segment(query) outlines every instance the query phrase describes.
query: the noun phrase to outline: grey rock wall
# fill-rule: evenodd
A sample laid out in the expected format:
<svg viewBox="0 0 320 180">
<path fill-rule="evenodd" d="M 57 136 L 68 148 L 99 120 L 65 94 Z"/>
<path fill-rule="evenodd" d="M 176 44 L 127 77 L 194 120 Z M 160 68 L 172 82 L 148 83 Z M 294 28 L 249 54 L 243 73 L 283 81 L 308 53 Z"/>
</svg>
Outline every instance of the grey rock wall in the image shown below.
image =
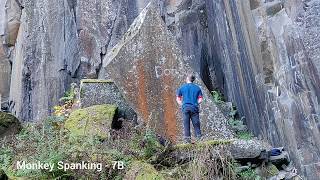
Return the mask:
<svg viewBox="0 0 320 180">
<path fill-rule="evenodd" d="M 318 1 L 255 1 L 256 4 L 252 5 L 247 1 L 207 1 L 208 12 L 215 13 L 209 16 L 209 32 L 212 42 L 211 49 L 218 54 L 212 60 L 218 86 L 230 101 L 234 102 L 238 108 L 240 116 L 244 116 L 250 130 L 260 137 L 268 140 L 274 146 L 281 146 L 285 145 L 300 172 L 308 179 L 317 179 L 318 175 L 319 153 L 319 126 L 318 122 L 319 108 L 319 80 L 317 66 L 318 46 L 316 33 L 318 13 L 317 5 Z"/>
<path fill-rule="evenodd" d="M 320 156 L 319 145 L 319 88 L 320 54 L 319 50 L 320 0 L 169 0 L 156 0 L 160 7 L 159 11 L 168 28 L 177 41 L 183 57 L 200 76 L 209 90 L 218 89 L 237 106 L 240 117 L 245 117 L 249 128 L 258 136 L 267 140 L 275 146 L 287 146 L 300 172 L 310 179 L 317 177 Z M 150 0 L 99 0 L 95 1 L 77 0 L 58 0 L 54 1 L 44 0 L 0 0 L 0 93 L 3 101 L 9 101 L 12 112 L 24 121 L 37 121 L 46 117 L 72 82 L 78 82 L 83 78 L 91 78 L 104 77 L 107 72 L 102 67 L 102 60 L 128 29 L 130 25 Z"/>
<path fill-rule="evenodd" d="M 264 65 L 264 74 L 267 79 L 261 84 L 264 89 L 264 111 L 260 118 L 269 123 L 261 127 L 264 132 L 263 135 L 276 145 L 285 144 L 300 171 L 309 179 L 317 179 L 320 170 L 318 170 L 320 141 L 319 136 L 319 123 L 318 119 L 319 111 L 319 80 L 317 52 L 317 36 L 312 33 L 317 26 L 318 10 L 316 6 L 320 1 L 298 2 L 289 1 L 282 4 L 280 8 L 272 13 L 268 13 L 271 6 L 264 4 L 253 11 L 255 18 L 256 26 L 259 31 L 259 38 L 263 55 L 263 61 L 269 63 Z M 249 124 L 255 120 L 248 120 Z"/>
<path fill-rule="evenodd" d="M 0 84 L 4 84 L 0 89 L 9 97 L 8 77 L 12 68 L 11 84 L 10 91 L 10 107 L 11 111 L 24 121 L 35 121 L 43 119 L 52 111 L 52 107 L 59 102 L 57 101 L 69 87 L 70 82 L 78 82 L 83 78 L 97 78 L 101 67 L 102 58 L 104 57 L 108 49 L 114 45 L 123 34 L 145 4 L 143 1 L 130 1 L 126 0 L 118 1 L 105 0 L 97 1 L 83 1 L 67 0 L 51 1 L 43 0 L 37 1 L 25 0 L 20 2 L 18 7 L 22 9 L 22 14 L 20 20 L 21 24 L 17 37 L 18 41 L 10 45 L 15 44 L 15 48 L 11 48 L 10 55 L 6 57 L 11 61 L 12 66 L 6 67 L 8 73 L 1 75 Z M 2 21 L 7 27 L 9 23 L 1 17 L 1 23 Z M 1 13 L 6 9 L 2 6 Z M 11 13 L 5 12 L 3 13 L 8 15 Z M 21 1 L 10 0 L 17 2 Z"/>
<path fill-rule="evenodd" d="M 13 46 L 15 43 L 20 24 L 21 8 L 19 2 L 14 0 L 1 0 L 0 3 L 0 60 L 0 96 L 2 97 L 2 101 L 3 107 L 7 107 L 9 96 L 10 90 L 11 64 L 10 66 L 12 56 L 12 52 L 14 48 Z"/>
<path fill-rule="evenodd" d="M 279 1 L 273 0 L 266 1 L 260 0 L 242 1 L 238 0 L 208 0 L 204 1 L 176 1 L 166 4 L 166 19 L 168 27 L 175 35 L 183 52 L 185 58 L 202 77 L 209 90 L 218 89 L 222 91 L 228 100 L 236 104 L 240 117 L 245 117 L 250 130 L 260 137 L 268 140 L 274 146 L 286 146 L 300 171 L 306 178 L 311 179 L 318 177 L 319 151 L 319 127 L 318 123 L 319 107 L 318 103 L 319 89 L 319 34 L 319 0 L 313 0 L 306 1 L 298 0 Z M 171 5 L 178 7 L 174 9 Z M 169 13 L 172 8 L 174 12 Z"/>
<path fill-rule="evenodd" d="M 63 93 L 66 90 L 71 79 L 71 73 L 77 60 L 77 55 L 78 49 L 77 45 L 75 21 L 73 17 L 72 10 L 66 0 L 52 1 L 30 1 L 26 0 L 21 4 L 22 8 L 21 23 L 18 35 L 18 39 L 15 45 L 15 50 L 13 51 L 12 66 L 11 92 L 10 97 L 12 111 L 20 119 L 26 121 L 33 121 L 40 120 L 48 115 Z"/>
</svg>

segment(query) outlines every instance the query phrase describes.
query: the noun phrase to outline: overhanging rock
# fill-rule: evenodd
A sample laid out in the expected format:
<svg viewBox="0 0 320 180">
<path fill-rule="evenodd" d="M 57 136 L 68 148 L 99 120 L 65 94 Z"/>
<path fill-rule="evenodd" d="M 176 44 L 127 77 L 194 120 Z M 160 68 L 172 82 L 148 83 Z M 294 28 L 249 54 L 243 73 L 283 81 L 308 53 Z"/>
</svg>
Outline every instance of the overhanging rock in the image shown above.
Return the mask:
<svg viewBox="0 0 320 180">
<path fill-rule="evenodd" d="M 122 118 L 136 122 L 137 118 L 137 116 L 133 109 L 128 105 L 117 87 L 114 83 L 114 82 L 109 80 L 93 79 L 83 79 L 82 81 L 81 79 L 80 90 L 80 103 L 82 108 L 90 107 L 91 106 L 95 105 L 112 104 L 117 105 L 118 109 L 118 116 Z"/>
<path fill-rule="evenodd" d="M 184 83 L 186 73 L 192 71 L 190 67 L 184 60 L 181 52 L 176 43 L 174 38 L 167 29 L 157 10 L 157 6 L 151 2 L 141 13 L 136 19 L 121 41 L 109 52 L 104 60 L 104 68 L 105 76 L 112 79 L 116 84 L 130 105 L 134 108 L 138 115 L 150 128 L 155 129 L 157 133 L 167 137 L 174 141 L 182 139 L 182 130 L 181 113 L 178 105 L 175 101 L 175 91 Z M 201 118 L 203 134 L 208 138 L 233 138 L 233 133 L 227 128 L 227 120 L 214 103 L 209 92 L 199 77 L 196 82 L 201 87 L 204 94 L 204 101 L 201 105 L 200 119 Z"/>
</svg>

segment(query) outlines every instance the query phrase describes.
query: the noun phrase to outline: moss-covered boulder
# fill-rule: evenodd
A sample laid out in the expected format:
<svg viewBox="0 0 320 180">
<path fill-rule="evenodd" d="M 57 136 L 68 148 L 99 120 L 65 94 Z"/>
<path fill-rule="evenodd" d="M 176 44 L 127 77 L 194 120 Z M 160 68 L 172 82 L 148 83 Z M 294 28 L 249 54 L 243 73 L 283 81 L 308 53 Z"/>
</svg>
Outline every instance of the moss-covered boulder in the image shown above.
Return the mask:
<svg viewBox="0 0 320 180">
<path fill-rule="evenodd" d="M 138 161 L 134 161 L 131 165 L 131 167 L 127 173 L 126 174 L 124 179 L 129 180 L 163 180 L 165 179 L 163 175 L 162 175 L 150 164 L 144 162 Z"/>
<path fill-rule="evenodd" d="M 1 138 L 5 136 L 16 134 L 20 131 L 22 127 L 18 119 L 14 116 L 10 114 L 2 112 L 0 112 L 0 138 Z"/>
<path fill-rule="evenodd" d="M 117 106 L 113 105 L 95 105 L 97 106 L 93 106 L 86 108 L 77 110 L 71 113 L 69 117 L 66 121 L 65 124 L 65 128 L 69 130 L 72 135 L 79 136 L 96 136 L 100 138 L 101 139 L 105 139 L 108 137 L 110 130 L 112 127 L 112 123 L 116 121 L 117 119 Z"/>
</svg>

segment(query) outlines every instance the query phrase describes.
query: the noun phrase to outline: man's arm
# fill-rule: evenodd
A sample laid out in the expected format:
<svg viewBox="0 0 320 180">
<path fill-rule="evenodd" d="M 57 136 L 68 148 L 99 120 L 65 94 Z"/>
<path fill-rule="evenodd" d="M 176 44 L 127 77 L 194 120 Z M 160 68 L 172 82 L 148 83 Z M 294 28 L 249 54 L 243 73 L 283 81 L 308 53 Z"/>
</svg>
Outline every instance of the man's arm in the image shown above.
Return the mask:
<svg viewBox="0 0 320 180">
<path fill-rule="evenodd" d="M 182 96 L 177 96 L 176 99 L 177 103 L 180 105 L 182 105 Z"/>
<path fill-rule="evenodd" d="M 203 98 L 204 97 L 200 96 L 198 98 L 198 104 L 201 104 L 203 100 Z"/>
<path fill-rule="evenodd" d="M 201 89 L 200 90 L 198 96 L 198 100 L 197 98 L 198 104 L 201 104 L 203 100 L 203 95 Z"/>
<path fill-rule="evenodd" d="M 177 102 L 181 107 L 182 103 L 182 94 L 181 89 L 180 87 L 177 91 L 176 96 L 176 100 Z"/>
</svg>

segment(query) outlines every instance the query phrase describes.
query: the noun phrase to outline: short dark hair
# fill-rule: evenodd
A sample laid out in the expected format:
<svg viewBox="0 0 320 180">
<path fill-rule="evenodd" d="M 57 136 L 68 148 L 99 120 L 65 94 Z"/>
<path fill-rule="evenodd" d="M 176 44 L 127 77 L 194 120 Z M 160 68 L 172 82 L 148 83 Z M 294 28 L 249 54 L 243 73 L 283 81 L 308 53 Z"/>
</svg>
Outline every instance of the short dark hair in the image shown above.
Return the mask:
<svg viewBox="0 0 320 180">
<path fill-rule="evenodd" d="M 190 82 L 194 82 L 196 78 L 194 74 L 192 73 L 190 73 L 190 75 L 189 73 L 187 77 Z"/>
</svg>

